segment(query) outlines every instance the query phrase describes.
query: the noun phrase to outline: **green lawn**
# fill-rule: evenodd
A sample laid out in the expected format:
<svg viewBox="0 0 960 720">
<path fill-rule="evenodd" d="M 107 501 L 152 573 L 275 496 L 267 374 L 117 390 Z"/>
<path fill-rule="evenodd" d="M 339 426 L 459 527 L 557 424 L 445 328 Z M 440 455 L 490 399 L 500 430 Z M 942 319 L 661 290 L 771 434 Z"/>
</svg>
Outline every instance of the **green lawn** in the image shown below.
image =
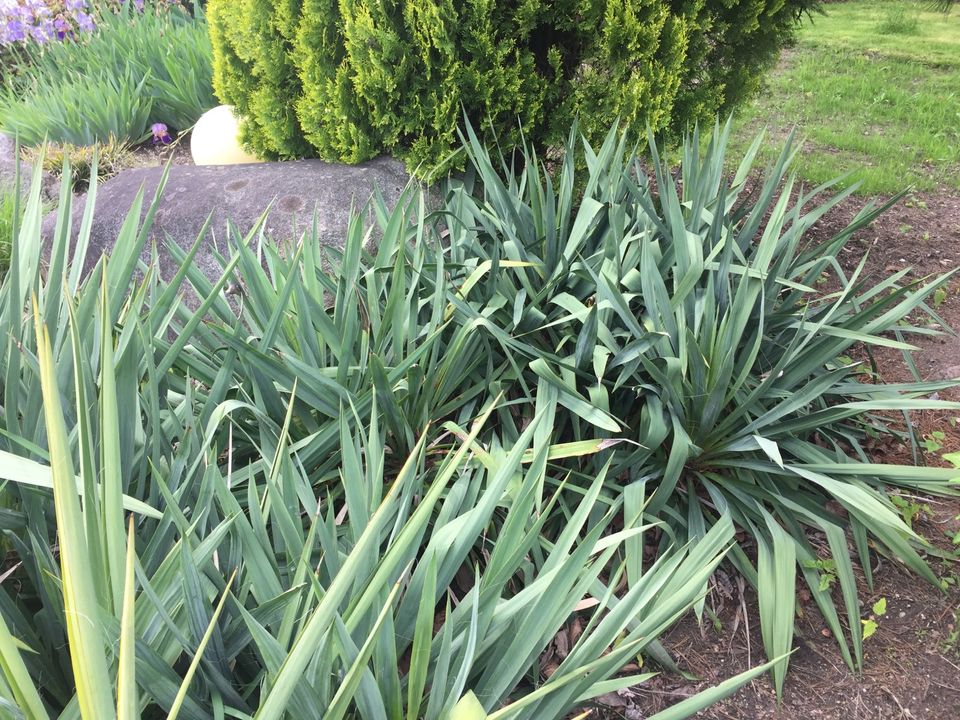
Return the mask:
<svg viewBox="0 0 960 720">
<path fill-rule="evenodd" d="M 960 7 L 947 16 L 925 6 L 901 0 L 852 0 L 825 6 L 827 14 L 805 21 L 795 46 L 784 51 L 779 67 L 772 72 L 759 96 L 740 111 L 736 119 L 733 153 L 744 150 L 758 131 L 766 127 L 770 141 L 765 151 L 772 157 L 778 144 L 795 125 L 805 144 L 797 169 L 805 179 L 820 182 L 851 171 L 850 182 L 861 180 L 863 193 L 894 193 L 911 184 L 922 191 L 938 188 L 960 189 Z"/>
</svg>

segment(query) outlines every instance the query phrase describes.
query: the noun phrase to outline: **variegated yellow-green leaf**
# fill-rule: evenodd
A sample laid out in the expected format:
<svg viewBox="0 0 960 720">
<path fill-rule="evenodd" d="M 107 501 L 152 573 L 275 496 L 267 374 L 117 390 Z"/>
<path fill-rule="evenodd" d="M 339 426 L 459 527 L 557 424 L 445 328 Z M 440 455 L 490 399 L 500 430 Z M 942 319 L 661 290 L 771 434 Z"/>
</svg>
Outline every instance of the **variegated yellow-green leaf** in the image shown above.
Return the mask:
<svg viewBox="0 0 960 720">
<path fill-rule="evenodd" d="M 7 626 L 2 614 L 0 614 L 0 671 L 12 691 L 14 699 L 21 710 L 29 720 L 46 720 L 48 716 L 38 692 L 23 661 L 16 643 Z"/>
<path fill-rule="evenodd" d="M 37 302 L 34 298 L 35 319 L 42 392 L 53 483 L 53 490 L 60 549 L 61 570 L 67 633 L 79 707 L 83 720 L 109 720 L 115 717 L 112 687 L 107 671 L 105 650 L 108 640 L 103 636 L 100 615 L 103 611 L 97 603 L 90 569 L 93 560 L 89 555 L 83 527 L 83 519 L 74 474 L 72 456 L 66 430 L 48 331 L 41 321 Z"/>
<path fill-rule="evenodd" d="M 134 521 L 132 516 L 129 520 L 120 636 L 119 656 L 117 678 L 117 708 L 118 720 L 138 720 L 139 714 L 135 664 L 136 656 L 135 601 L 135 563 L 136 559 L 135 548 Z"/>
<path fill-rule="evenodd" d="M 449 720 L 486 720 L 487 714 L 477 698 L 472 691 L 467 691 L 457 703 L 451 711 L 449 716 Z"/>
</svg>

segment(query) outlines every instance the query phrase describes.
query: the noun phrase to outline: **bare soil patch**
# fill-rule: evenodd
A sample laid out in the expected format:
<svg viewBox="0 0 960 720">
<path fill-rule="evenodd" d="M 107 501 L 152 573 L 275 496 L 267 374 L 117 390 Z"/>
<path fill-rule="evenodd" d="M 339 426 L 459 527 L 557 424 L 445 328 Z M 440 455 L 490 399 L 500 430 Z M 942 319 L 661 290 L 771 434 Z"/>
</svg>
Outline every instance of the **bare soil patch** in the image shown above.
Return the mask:
<svg viewBox="0 0 960 720">
<path fill-rule="evenodd" d="M 166 165 L 168 162 L 175 165 L 187 165 L 192 164 L 188 137 L 178 139 L 169 145 L 159 144 L 155 145 L 149 142 L 133 147 L 123 162 L 123 169 Z"/>
</svg>

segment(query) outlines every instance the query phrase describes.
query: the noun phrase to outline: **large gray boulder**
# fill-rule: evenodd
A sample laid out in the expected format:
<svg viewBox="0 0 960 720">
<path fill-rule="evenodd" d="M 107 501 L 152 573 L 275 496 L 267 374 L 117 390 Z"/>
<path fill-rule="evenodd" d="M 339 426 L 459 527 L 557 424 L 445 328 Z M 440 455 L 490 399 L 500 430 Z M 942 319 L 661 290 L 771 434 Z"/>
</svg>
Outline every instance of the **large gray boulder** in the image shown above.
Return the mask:
<svg viewBox="0 0 960 720">
<path fill-rule="evenodd" d="M 179 269 L 163 247 L 168 238 L 187 251 L 193 245 L 212 212 L 211 227 L 194 262 L 212 280 L 220 277 L 220 266 L 214 255 L 214 248 L 226 255 L 226 228 L 229 221 L 245 236 L 269 206 L 271 210 L 265 226 L 265 236 L 279 244 L 299 239 L 304 232 L 311 234 L 315 210 L 319 244 L 342 250 L 352 208 L 361 209 L 377 186 L 389 206 L 394 206 L 410 179 L 401 162 L 384 157 L 354 166 L 328 163 L 317 160 L 222 166 L 172 165 L 153 223 L 152 235 L 160 251 L 160 276 L 169 280 Z M 164 171 L 160 166 L 125 170 L 97 188 L 95 213 L 84 272 L 88 272 L 104 253 L 109 254 L 139 190 L 145 189 L 144 218 Z M 73 229 L 75 238 L 87 203 L 85 197 L 74 201 Z M 51 238 L 55 225 L 55 212 L 45 219 L 44 233 Z M 142 258 L 149 261 L 151 243 L 147 243 Z"/>
<path fill-rule="evenodd" d="M 33 169 L 30 164 L 19 159 L 14 139 L 0 133 L 0 190 L 8 191 L 13 188 L 17 180 L 16 175 L 18 163 L 20 167 L 20 187 L 21 195 L 25 200 L 28 196 L 32 181 Z M 46 202 L 55 200 L 58 196 L 59 188 L 59 182 L 50 174 L 44 171 L 41 176 L 41 199 Z"/>
<path fill-rule="evenodd" d="M 18 160 L 14 140 L 0 132 L 0 189 L 11 189 L 15 183 Z M 31 172 L 26 163 L 20 162 L 21 186 L 29 186 L 31 178 Z"/>
</svg>

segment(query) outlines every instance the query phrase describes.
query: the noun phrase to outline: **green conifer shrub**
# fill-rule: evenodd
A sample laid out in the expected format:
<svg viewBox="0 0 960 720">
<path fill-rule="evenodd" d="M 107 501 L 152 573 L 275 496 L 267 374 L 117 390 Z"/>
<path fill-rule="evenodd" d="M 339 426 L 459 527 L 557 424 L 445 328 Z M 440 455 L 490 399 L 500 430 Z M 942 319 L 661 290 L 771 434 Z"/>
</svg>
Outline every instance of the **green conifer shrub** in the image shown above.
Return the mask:
<svg viewBox="0 0 960 720">
<path fill-rule="evenodd" d="M 214 84 L 220 100 L 236 106 L 243 119 L 243 142 L 265 157 L 315 156 L 354 163 L 387 151 L 425 173 L 447 157 L 456 143 L 462 113 L 509 148 L 524 139 L 538 147 L 561 145 L 574 117 L 589 137 L 605 132 L 618 117 L 624 127 L 679 128 L 726 110 L 756 89 L 761 73 L 788 39 L 800 14 L 814 8 L 819 0 L 490 0 L 281 0 L 210 0 L 208 11 L 215 58 Z"/>
</svg>

